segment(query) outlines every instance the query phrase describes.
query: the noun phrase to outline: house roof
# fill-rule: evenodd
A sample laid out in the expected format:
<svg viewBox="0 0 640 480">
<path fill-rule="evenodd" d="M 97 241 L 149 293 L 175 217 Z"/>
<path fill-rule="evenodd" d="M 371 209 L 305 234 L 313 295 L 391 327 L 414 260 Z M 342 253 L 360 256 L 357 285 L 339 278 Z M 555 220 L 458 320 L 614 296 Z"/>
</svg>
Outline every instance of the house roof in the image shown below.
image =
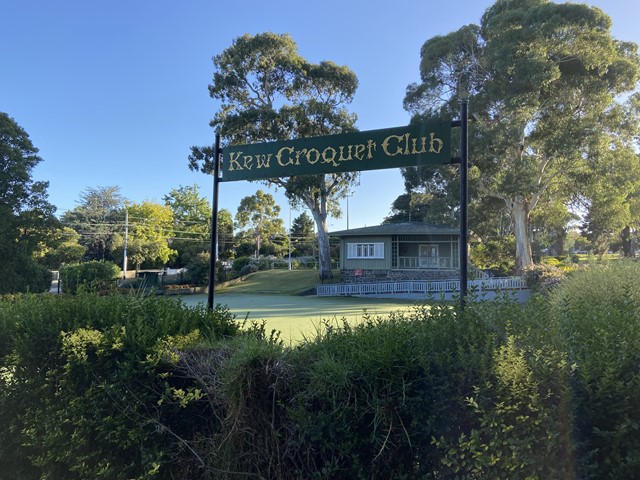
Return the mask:
<svg viewBox="0 0 640 480">
<path fill-rule="evenodd" d="M 428 234 L 459 235 L 460 231 L 458 228 L 454 228 L 416 222 L 408 222 L 404 223 L 391 223 L 368 227 L 364 227 L 338 231 L 334 232 L 330 232 L 330 236 L 341 237 L 353 236 L 408 235 L 424 235 Z"/>
</svg>

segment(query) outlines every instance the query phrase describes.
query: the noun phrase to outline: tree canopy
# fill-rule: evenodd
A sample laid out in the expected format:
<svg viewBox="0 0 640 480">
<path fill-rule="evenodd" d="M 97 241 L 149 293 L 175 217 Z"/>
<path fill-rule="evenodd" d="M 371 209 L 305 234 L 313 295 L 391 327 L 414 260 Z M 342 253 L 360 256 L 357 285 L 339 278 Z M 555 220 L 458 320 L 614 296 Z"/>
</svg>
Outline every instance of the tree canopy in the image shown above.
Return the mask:
<svg viewBox="0 0 640 480">
<path fill-rule="evenodd" d="M 611 20 L 601 9 L 581 4 L 559 4 L 546 0 L 499 0 L 483 14 L 481 25 L 468 25 L 455 32 L 428 40 L 421 49 L 421 83 L 409 85 L 404 106 L 416 117 L 453 117 L 457 115 L 459 99 L 468 98 L 476 121 L 470 125 L 470 180 L 474 195 L 501 200 L 510 216 L 516 240 L 516 267 L 521 269 L 532 263 L 530 235 L 531 214 L 540 204 L 545 195 L 552 192 L 556 200 L 568 204 L 586 192 L 594 177 L 587 174 L 591 164 L 606 158 L 613 161 L 632 149 L 639 122 L 636 109 L 621 106 L 619 102 L 623 95 L 634 92 L 639 78 L 640 64 L 635 44 L 616 40 L 610 33 Z M 630 115 L 623 124 L 618 120 L 621 109 Z M 627 102 L 635 102 L 633 95 Z M 615 169 L 615 162 L 607 164 Z"/>
<path fill-rule="evenodd" d="M 0 112 L 0 226 L 0 257 L 3 267 L 0 277 L 0 293 L 8 293 L 26 291 L 42 291 L 49 288 L 51 281 L 51 274 L 46 268 L 37 264 L 34 258 L 61 227 L 54 215 L 56 209 L 47 200 L 48 182 L 32 180 L 32 171 L 42 160 L 38 155 L 38 150 L 33 144 L 27 132 L 12 118 L 4 112 Z"/>
<path fill-rule="evenodd" d="M 288 34 L 263 33 L 256 35 L 244 35 L 234 40 L 232 45 L 213 59 L 215 70 L 212 83 L 209 87 L 210 96 L 222 103 L 211 124 L 228 144 L 241 144 L 317 136 L 354 131 L 356 117 L 344 108 L 352 99 L 358 84 L 357 77 L 349 68 L 326 60 L 316 64 L 307 61 L 299 55 L 296 43 Z M 348 192 L 349 187 L 357 183 L 358 173 L 342 173 L 340 174 L 306 176 L 272 179 L 268 182 L 284 189 L 287 196 L 294 204 L 303 204 L 312 212 L 318 234 L 321 279 L 332 277 L 329 246 L 327 219 L 330 214 L 339 215 L 338 200 Z M 191 168 L 208 172 L 212 171 L 213 147 L 193 147 L 189 160 Z"/>
<path fill-rule="evenodd" d="M 284 229 L 284 222 L 279 216 L 280 212 L 280 208 L 276 203 L 272 195 L 266 193 L 258 189 L 254 195 L 244 197 L 241 201 L 236 214 L 236 223 L 238 228 L 245 231 L 245 236 L 255 242 L 255 249 L 258 254 L 265 244 L 272 243 L 277 239 L 281 241 L 286 238 L 286 233 Z"/>
<path fill-rule="evenodd" d="M 107 187 L 87 187 L 80 195 L 80 200 L 75 208 L 66 212 L 61 219 L 64 224 L 72 228 L 82 236 L 78 242 L 86 248 L 84 260 L 102 260 L 115 261 L 114 252 L 122 243 L 122 237 L 124 233 L 124 212 L 125 198 L 121 195 L 119 186 L 109 186 Z"/>
</svg>

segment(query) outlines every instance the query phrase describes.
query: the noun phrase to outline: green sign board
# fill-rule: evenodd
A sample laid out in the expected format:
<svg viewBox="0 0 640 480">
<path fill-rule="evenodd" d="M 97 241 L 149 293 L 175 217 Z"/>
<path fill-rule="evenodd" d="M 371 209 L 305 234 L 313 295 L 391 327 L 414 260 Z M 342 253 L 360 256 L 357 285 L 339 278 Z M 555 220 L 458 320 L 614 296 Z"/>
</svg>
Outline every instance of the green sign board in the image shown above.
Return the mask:
<svg viewBox="0 0 640 480">
<path fill-rule="evenodd" d="M 308 138 L 226 147 L 224 151 L 220 181 L 252 180 L 281 177 L 393 168 L 409 166 L 442 164 L 451 162 L 451 122 L 426 122 L 410 126 Z"/>
</svg>

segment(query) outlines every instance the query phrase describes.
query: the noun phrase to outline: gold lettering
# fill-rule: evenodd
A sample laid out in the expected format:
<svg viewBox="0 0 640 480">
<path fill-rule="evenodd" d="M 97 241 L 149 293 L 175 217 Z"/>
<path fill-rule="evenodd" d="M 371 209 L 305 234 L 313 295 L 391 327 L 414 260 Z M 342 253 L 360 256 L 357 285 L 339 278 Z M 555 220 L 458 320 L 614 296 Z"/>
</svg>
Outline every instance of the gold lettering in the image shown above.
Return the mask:
<svg viewBox="0 0 640 480">
<path fill-rule="evenodd" d="M 385 155 L 390 156 L 394 156 L 402 153 L 402 149 L 399 145 L 395 144 L 395 151 L 389 151 L 390 146 L 389 144 L 392 139 L 396 139 L 398 143 L 401 142 L 404 136 L 391 135 L 385 138 L 382 144 L 382 148 Z"/>
<path fill-rule="evenodd" d="M 359 144 L 355 146 L 355 150 L 354 157 L 358 160 L 363 160 L 363 156 L 366 149 L 366 146 L 363 144 Z"/>
<path fill-rule="evenodd" d="M 300 157 L 305 155 L 304 154 L 307 152 L 307 149 L 303 149 L 299 151 L 296 151 L 296 161 L 295 165 L 298 166 L 300 165 Z"/>
<path fill-rule="evenodd" d="M 230 152 L 229 167 L 228 171 L 241 170 L 243 169 L 238 160 L 242 154 L 242 152 L 235 152 Z M 235 159 L 234 157 L 234 153 L 235 153 Z"/>
<path fill-rule="evenodd" d="M 257 165 L 257 169 L 264 168 L 269 168 L 270 166 L 270 160 L 272 156 L 271 152 L 268 154 L 256 155 Z"/>
<path fill-rule="evenodd" d="M 376 143 L 372 140 L 368 140 L 367 145 L 368 152 L 367 159 L 369 159 L 373 158 L 372 149 L 374 152 L 377 148 L 377 147 Z"/>
<path fill-rule="evenodd" d="M 293 153 L 294 149 L 293 147 L 283 147 L 278 150 L 278 151 L 276 155 L 276 158 L 279 165 L 284 167 L 285 166 L 291 165 L 293 163 L 293 159 L 292 159 L 287 156 L 285 156 L 285 160 L 283 162 L 282 156 L 283 158 L 283 151 L 285 151 L 291 154 Z"/>
<path fill-rule="evenodd" d="M 416 148 L 417 144 L 417 139 L 413 138 L 412 141 L 412 147 L 411 154 L 415 155 L 416 154 L 426 153 L 426 137 L 421 137 L 421 149 L 419 150 Z"/>
<path fill-rule="evenodd" d="M 252 168 L 253 156 L 249 155 L 245 155 L 247 156 L 243 156 L 243 165 L 245 169 L 251 170 Z"/>
<path fill-rule="evenodd" d="M 316 163 L 321 158 L 321 154 L 320 153 L 317 149 L 313 148 L 307 151 L 306 158 L 308 163 L 312 165 Z M 312 162 L 311 158 L 311 154 L 314 153 L 315 157 L 315 158 Z"/>
<path fill-rule="evenodd" d="M 328 147 L 323 150 L 322 155 L 323 162 L 321 163 L 329 163 L 333 165 L 334 167 L 338 167 L 338 164 L 335 159 L 336 159 L 336 155 L 337 153 L 335 149 L 331 147 Z M 326 153 L 329 152 L 329 155 Z"/>
<path fill-rule="evenodd" d="M 430 136 L 430 145 L 429 152 L 439 154 L 442 148 L 444 143 L 441 139 L 435 137 L 435 133 L 431 131 Z M 437 143 L 438 145 L 436 148 L 433 143 Z"/>
<path fill-rule="evenodd" d="M 339 149 L 339 156 L 338 160 L 339 162 L 352 160 L 351 151 L 353 146 L 349 144 L 348 149 L 348 157 L 344 157 L 343 152 L 344 146 L 340 146 Z"/>
</svg>

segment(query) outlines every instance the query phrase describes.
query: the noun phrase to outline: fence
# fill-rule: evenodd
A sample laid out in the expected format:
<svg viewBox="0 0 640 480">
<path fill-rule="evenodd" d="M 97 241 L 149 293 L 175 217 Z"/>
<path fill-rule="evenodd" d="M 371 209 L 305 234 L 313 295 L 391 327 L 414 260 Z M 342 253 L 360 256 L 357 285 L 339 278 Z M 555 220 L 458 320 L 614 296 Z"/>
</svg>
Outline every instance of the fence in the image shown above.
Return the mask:
<svg viewBox="0 0 640 480">
<path fill-rule="evenodd" d="M 456 292 L 460 290 L 460 280 L 434 281 L 416 281 L 383 282 L 375 283 L 331 284 L 317 286 L 317 296 L 379 295 L 394 294 L 430 294 L 437 293 Z M 518 290 L 527 288 L 524 280 L 520 277 L 497 277 L 485 279 L 468 280 L 468 290 L 479 292 L 489 290 Z"/>
</svg>

